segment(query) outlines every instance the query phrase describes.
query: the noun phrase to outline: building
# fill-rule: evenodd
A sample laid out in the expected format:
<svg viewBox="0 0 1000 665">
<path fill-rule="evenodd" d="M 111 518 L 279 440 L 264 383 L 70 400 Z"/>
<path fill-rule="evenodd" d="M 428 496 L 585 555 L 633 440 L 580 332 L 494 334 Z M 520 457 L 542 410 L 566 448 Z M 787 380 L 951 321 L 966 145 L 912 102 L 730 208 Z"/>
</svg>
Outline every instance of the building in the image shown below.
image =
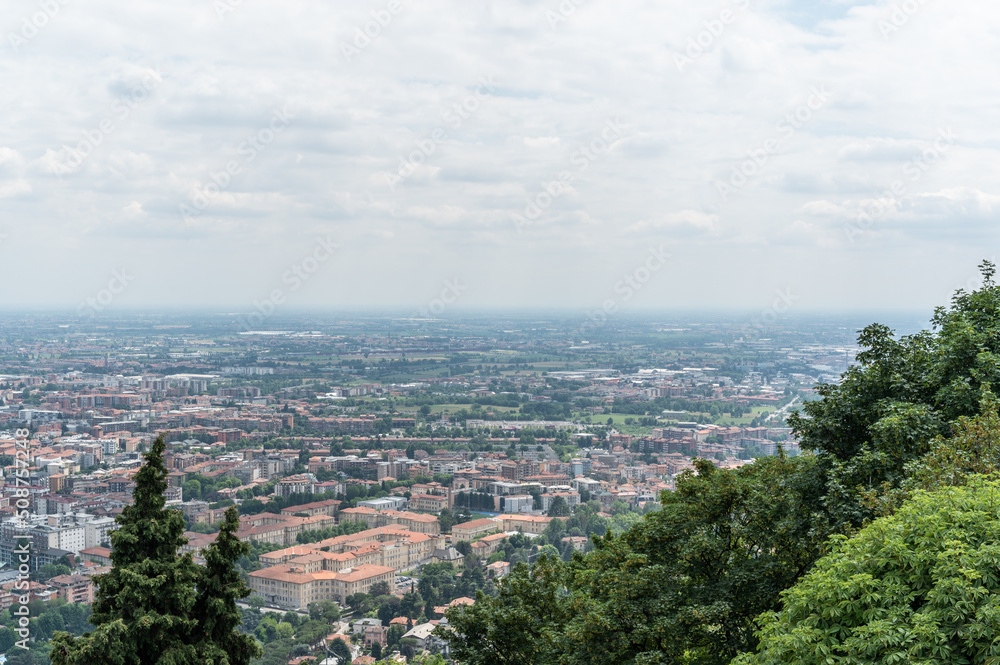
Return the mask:
<svg viewBox="0 0 1000 665">
<path fill-rule="evenodd" d="M 313 493 L 314 489 L 314 482 L 313 478 L 305 474 L 298 474 L 281 479 L 275 488 L 275 496 L 286 497 L 298 493 Z"/>
<path fill-rule="evenodd" d="M 500 511 L 504 513 L 529 513 L 533 510 L 534 498 L 530 495 L 509 495 L 500 497 Z"/>
<path fill-rule="evenodd" d="M 102 566 L 111 566 L 111 550 L 106 547 L 91 547 L 80 551 L 81 558 L 86 561 L 90 561 Z"/>
<path fill-rule="evenodd" d="M 387 510 L 405 510 L 409 501 L 405 497 L 399 496 L 390 496 L 382 498 L 366 500 L 357 502 L 357 506 L 362 507 L 367 507 L 378 511 Z"/>
<path fill-rule="evenodd" d="M 518 531 L 530 534 L 542 534 L 553 518 L 540 516 L 516 514 L 518 515 L 504 515 L 495 519 L 501 526 L 501 530 L 505 532 L 511 532 Z"/>
<path fill-rule="evenodd" d="M 375 583 L 384 582 L 393 585 L 395 577 L 395 569 L 387 567 L 369 564 L 364 564 L 337 572 L 321 570 L 307 574 L 301 566 L 284 564 L 249 573 L 249 587 L 262 597 L 267 603 L 292 609 L 306 608 L 310 603 L 332 600 L 344 605 L 347 597 L 356 593 L 368 593 Z"/>
<path fill-rule="evenodd" d="M 440 548 L 435 550 L 432 556 L 431 563 L 451 563 L 456 569 L 464 567 L 464 556 L 452 547 L 447 548 Z"/>
<path fill-rule="evenodd" d="M 48 585 L 54 589 L 58 598 L 61 598 L 68 603 L 92 604 L 94 599 L 94 585 L 91 578 L 80 575 L 59 575 L 49 579 Z"/>
<path fill-rule="evenodd" d="M 292 506 L 282 509 L 281 513 L 286 515 L 303 514 L 310 516 L 322 515 L 335 516 L 341 502 L 334 499 Z"/>
<path fill-rule="evenodd" d="M 452 537 L 453 541 L 472 541 L 476 536 L 492 533 L 501 530 L 501 524 L 496 520 L 484 518 L 452 526 Z"/>
<path fill-rule="evenodd" d="M 570 492 L 558 492 L 546 493 L 541 495 L 542 505 L 542 510 L 548 512 L 552 504 L 557 497 L 562 497 L 568 506 L 571 508 L 580 504 L 581 500 L 581 495 L 577 492 L 574 491 Z"/>
</svg>

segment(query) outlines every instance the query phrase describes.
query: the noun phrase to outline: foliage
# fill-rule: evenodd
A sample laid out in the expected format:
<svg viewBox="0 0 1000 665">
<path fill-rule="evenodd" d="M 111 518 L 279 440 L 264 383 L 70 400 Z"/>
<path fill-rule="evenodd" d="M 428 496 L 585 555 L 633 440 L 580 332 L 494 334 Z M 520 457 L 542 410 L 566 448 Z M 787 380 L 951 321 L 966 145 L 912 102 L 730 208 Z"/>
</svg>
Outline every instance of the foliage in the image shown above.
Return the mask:
<svg viewBox="0 0 1000 665">
<path fill-rule="evenodd" d="M 674 493 L 664 492 L 662 510 L 649 514 L 640 524 L 620 537 L 595 538 L 595 551 L 587 557 L 576 556 L 568 568 L 567 584 L 573 595 L 568 607 L 572 615 L 563 643 L 563 663 L 653 662 L 660 658 L 677 662 L 722 664 L 755 645 L 752 620 L 761 612 L 775 607 L 780 592 L 792 584 L 812 563 L 818 547 L 811 532 L 810 495 L 814 491 L 808 458 L 788 459 L 778 456 L 733 471 L 721 470 L 705 460 L 696 462 L 697 475 L 683 474 Z"/>
<path fill-rule="evenodd" d="M 819 561 L 813 571 L 783 597 L 784 607 L 764 617 L 759 654 L 746 655 L 736 661 L 742 665 L 782 663 L 816 664 L 833 662 L 868 663 L 991 663 L 1000 657 L 1000 646 L 995 639 L 1000 625 L 1000 576 L 997 571 L 1000 556 L 1000 483 L 973 477 L 966 486 L 945 488 L 934 492 L 918 491 L 896 514 L 875 521 L 852 538 L 836 537 L 834 551 Z"/>
<path fill-rule="evenodd" d="M 190 554 L 177 556 L 177 549 L 185 543 L 183 515 L 178 511 L 165 508 L 166 469 L 163 463 L 164 440 L 160 436 L 145 456 L 146 463 L 135 477 L 134 501 L 116 520 L 121 527 L 111 533 L 112 547 L 112 571 L 96 578 L 98 585 L 91 621 L 98 629 L 79 638 L 60 633 L 53 640 L 52 661 L 57 665 L 89 664 L 95 662 L 120 664 L 129 663 L 176 663 L 197 662 L 192 636 L 197 627 L 191 613 L 195 600 L 195 584 L 199 572 Z"/>
<path fill-rule="evenodd" d="M 329 646 L 330 652 L 339 659 L 341 663 L 350 663 L 352 659 L 350 648 L 342 639 L 338 638 L 332 641 Z"/>
<path fill-rule="evenodd" d="M 861 496 L 873 489 L 895 488 L 904 478 L 907 466 L 926 454 L 937 437 L 949 437 L 951 422 L 978 414 L 982 387 L 1000 383 L 1000 289 L 993 281 L 995 267 L 988 261 L 980 264 L 985 286 L 974 292 L 956 291 L 949 309 L 936 308 L 931 330 L 895 339 L 890 328 L 876 323 L 862 330 L 858 341 L 864 349 L 857 357 L 858 364 L 847 371 L 839 385 L 821 385 L 818 390 L 823 399 L 806 403 L 801 413 L 793 413 L 787 420 L 800 436 L 803 449 L 815 451 L 821 462 L 819 469 L 827 478 L 829 491 L 825 501 L 830 513 L 829 533 L 849 532 L 874 515 L 874 509 Z"/>
<path fill-rule="evenodd" d="M 31 577 L 37 581 L 43 582 L 60 575 L 69 575 L 72 571 L 69 566 L 54 563 L 41 566 Z"/>
<path fill-rule="evenodd" d="M 499 583 L 497 597 L 490 597 L 480 593 L 475 604 L 454 607 L 447 611 L 448 625 L 435 628 L 435 634 L 449 641 L 453 658 L 466 665 L 530 665 L 556 662 L 557 644 L 555 639 L 569 620 L 569 609 L 563 597 L 563 570 L 557 562 L 545 558 L 531 568 L 521 563 Z"/>
<path fill-rule="evenodd" d="M 104 663 L 115 665 L 205 663 L 234 665 L 249 662 L 249 656 L 258 653 L 233 631 L 241 619 L 234 600 L 249 592 L 232 569 L 232 560 L 246 550 L 233 535 L 239 523 L 235 510 L 230 510 L 219 543 L 206 549 L 207 568 L 196 565 L 190 553 L 178 555 L 178 548 L 185 543 L 183 516 L 179 511 L 165 508 L 166 468 L 163 463 L 164 437 L 155 440 L 141 470 L 136 474 L 133 501 L 116 520 L 120 527 L 112 533 L 112 570 L 96 579 L 98 587 L 90 621 L 97 629 L 80 637 L 57 631 L 52 641 L 51 661 L 57 665 Z M 199 600 L 195 588 L 211 589 L 208 596 Z"/>
<path fill-rule="evenodd" d="M 341 616 L 341 611 L 339 605 L 331 600 L 319 601 L 321 602 L 310 603 L 308 607 L 310 619 L 315 620 L 321 620 L 329 624 L 339 620 Z"/>
<path fill-rule="evenodd" d="M 369 528 L 365 522 L 361 521 L 348 521 L 335 526 L 324 529 L 304 531 L 296 535 L 296 540 L 300 544 L 314 543 L 331 538 L 357 533 L 365 530 Z"/>
<path fill-rule="evenodd" d="M 552 500 L 548 513 L 548 517 L 568 517 L 571 513 L 570 508 L 565 499 L 561 496 L 558 496 Z"/>
<path fill-rule="evenodd" d="M 980 408 L 982 414 L 972 417 L 961 416 L 953 427 L 955 436 L 948 438 L 940 436 L 931 442 L 930 452 L 906 466 L 907 477 L 895 488 L 887 485 L 865 493 L 865 503 L 883 515 L 890 514 L 912 495 L 915 490 L 932 490 L 944 487 L 963 485 L 973 475 L 991 475 L 1000 472 L 1000 417 L 997 410 L 1000 403 L 985 384 L 981 389 Z"/>
<path fill-rule="evenodd" d="M 197 623 L 198 655 L 204 663 L 225 663 L 229 665 L 247 665 L 251 659 L 261 655 L 260 646 L 252 638 L 237 631 L 242 619 L 242 615 L 236 604 L 237 600 L 250 595 L 250 588 L 234 567 L 234 562 L 249 551 L 249 547 L 235 536 L 240 527 L 238 511 L 235 507 L 228 507 L 216 540 L 203 551 L 205 562 L 198 579 L 198 598 L 193 609 L 193 615 Z"/>
</svg>

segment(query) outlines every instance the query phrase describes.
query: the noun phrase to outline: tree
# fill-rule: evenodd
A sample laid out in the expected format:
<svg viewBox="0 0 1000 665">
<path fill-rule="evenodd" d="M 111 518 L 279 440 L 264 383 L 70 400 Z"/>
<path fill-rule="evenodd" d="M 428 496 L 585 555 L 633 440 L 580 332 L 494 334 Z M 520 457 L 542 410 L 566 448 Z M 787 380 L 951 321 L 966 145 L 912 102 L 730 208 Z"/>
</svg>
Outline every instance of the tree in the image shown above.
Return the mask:
<svg viewBox="0 0 1000 665">
<path fill-rule="evenodd" d="M 72 571 L 70 567 L 56 563 L 52 563 L 40 567 L 33 575 L 33 579 L 43 582 L 53 577 L 61 575 L 69 575 Z"/>
<path fill-rule="evenodd" d="M 382 596 L 387 595 L 391 593 L 391 589 L 389 583 L 384 581 L 373 584 L 369 590 L 369 594 L 374 597 Z"/>
<path fill-rule="evenodd" d="M 1000 536 L 1000 522 L 996 518 L 1000 497 L 999 481 L 975 477 L 962 487 L 949 487 L 933 492 L 918 491 L 896 514 L 873 522 L 852 538 L 835 537 L 833 551 L 819 561 L 813 570 L 784 595 L 782 609 L 764 616 L 759 654 L 746 654 L 736 661 L 741 665 L 766 665 L 792 662 L 806 665 L 846 661 L 860 665 L 895 662 L 938 663 L 989 663 L 997 660 L 997 597 L 1000 592 L 997 570 Z"/>
<path fill-rule="evenodd" d="M 780 592 L 793 584 L 815 560 L 819 546 L 812 530 L 812 496 L 817 489 L 810 467 L 812 459 L 777 456 L 733 471 L 719 469 L 705 459 L 696 461 L 697 476 L 686 471 L 677 482 L 677 491 L 662 493 L 663 509 L 649 514 L 621 537 L 594 538 L 595 551 L 568 564 L 568 586 L 576 600 L 569 603 L 573 613 L 563 639 L 563 663 L 617 663 L 636 659 L 721 665 L 756 645 L 753 621 L 763 611 L 776 608 Z M 620 627 L 614 632 L 601 627 L 611 625 Z"/>
<path fill-rule="evenodd" d="M 201 662 L 234 665 L 248 665 L 250 660 L 261 655 L 260 646 L 253 638 L 237 631 L 241 621 L 241 613 L 235 601 L 250 595 L 250 589 L 234 565 L 239 558 L 249 553 L 251 547 L 237 538 L 236 533 L 240 527 L 239 516 L 236 508 L 231 506 L 227 510 L 216 540 L 203 551 L 205 560 L 198 582 L 199 595 L 193 611 L 198 627 L 198 651 Z"/>
<path fill-rule="evenodd" d="M 450 643 L 453 659 L 467 665 L 533 665 L 537 663 L 557 662 L 555 637 L 565 625 L 572 610 L 566 598 L 562 596 L 563 569 L 556 563 L 548 558 L 529 569 L 525 564 L 518 564 L 512 572 L 499 582 L 497 596 L 489 597 L 479 592 L 476 604 L 452 607 L 446 613 L 448 627 L 438 626 L 433 633 Z"/>
<path fill-rule="evenodd" d="M 184 519 L 180 511 L 165 508 L 166 470 L 163 461 L 164 439 L 161 434 L 145 457 L 145 464 L 136 475 L 132 502 L 116 520 L 120 526 L 112 534 L 112 571 L 96 578 L 98 584 L 91 621 L 97 629 L 78 638 L 60 632 L 54 637 L 51 658 L 54 665 L 91 665 L 98 662 L 112 664 L 192 663 L 201 662 L 194 644 L 198 622 L 192 613 L 196 601 L 195 585 L 199 578 L 199 571 L 190 553 L 178 556 L 177 551 L 187 540 L 184 536 Z"/>
<path fill-rule="evenodd" d="M 857 355 L 857 364 L 849 369 L 838 384 L 823 384 L 817 389 L 822 399 L 805 403 L 801 413 L 792 413 L 787 420 L 797 432 L 803 449 L 813 451 L 821 462 L 816 471 L 825 477 L 829 491 L 823 502 L 829 507 L 829 524 L 820 526 L 830 533 L 845 533 L 857 528 L 875 515 L 874 508 L 863 501 L 867 491 L 893 489 L 904 479 L 906 466 L 926 454 L 936 436 L 951 437 L 951 422 L 978 414 L 982 386 L 1000 384 L 1000 288 L 994 282 L 995 266 L 986 260 L 980 265 L 984 287 L 974 292 L 956 291 L 949 308 L 936 308 L 931 330 L 895 339 L 890 328 L 876 323 L 862 330 L 858 339 L 864 350 Z"/>
<path fill-rule="evenodd" d="M 457 523 L 457 519 L 451 510 L 447 508 L 443 508 L 439 514 L 438 519 L 442 533 L 450 533 L 452 527 Z"/>
<path fill-rule="evenodd" d="M 367 594 L 359 592 L 348 596 L 345 599 L 346 604 L 356 613 L 363 613 L 366 611 L 365 607 L 371 603 L 371 596 Z"/>
<path fill-rule="evenodd" d="M 571 513 L 570 508 L 565 499 L 562 496 L 558 496 L 552 500 L 548 513 L 547 513 L 549 517 L 568 517 Z"/>
<path fill-rule="evenodd" d="M 380 659 L 382 655 L 382 647 L 380 642 L 376 641 L 372 644 L 371 652 L 371 656 L 376 659 Z"/>
<path fill-rule="evenodd" d="M 333 600 L 326 600 L 315 603 L 311 603 L 308 607 L 311 620 L 321 620 L 330 624 L 340 619 L 341 615 L 340 607 Z"/>
<path fill-rule="evenodd" d="M 329 645 L 329 649 L 332 654 L 339 659 L 339 664 L 349 663 L 352 661 L 352 657 L 350 647 L 341 639 L 336 637 Z"/>
<path fill-rule="evenodd" d="M 120 527 L 112 533 L 111 571 L 96 578 L 98 586 L 90 622 L 97 628 L 78 638 L 61 631 L 54 634 L 50 656 L 53 665 L 134 664 L 190 664 L 243 665 L 261 652 L 252 638 L 235 632 L 242 616 L 234 602 L 250 593 L 232 564 L 249 550 L 234 537 L 239 525 L 236 509 L 230 509 L 216 542 L 205 549 L 206 567 L 195 565 L 191 553 L 178 555 L 178 548 L 186 543 L 183 514 L 166 506 L 165 497 L 167 470 L 163 462 L 164 438 L 161 434 L 144 456 L 145 464 L 136 476 L 132 502 L 116 520 Z"/>
<path fill-rule="evenodd" d="M 419 591 L 415 592 L 407 592 L 403 597 L 400 604 L 400 614 L 406 616 L 411 619 L 416 619 L 420 614 L 425 604 L 425 600 Z"/>
</svg>

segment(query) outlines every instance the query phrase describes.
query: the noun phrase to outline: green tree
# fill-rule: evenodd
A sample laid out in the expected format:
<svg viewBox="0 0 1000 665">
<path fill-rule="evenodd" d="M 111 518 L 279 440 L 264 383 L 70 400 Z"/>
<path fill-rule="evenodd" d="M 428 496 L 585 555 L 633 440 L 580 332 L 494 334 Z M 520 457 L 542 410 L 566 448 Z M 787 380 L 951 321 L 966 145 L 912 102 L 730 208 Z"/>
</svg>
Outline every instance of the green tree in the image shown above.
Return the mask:
<svg viewBox="0 0 1000 665">
<path fill-rule="evenodd" d="M 197 647 L 201 662 L 231 665 L 248 665 L 249 661 L 261 655 L 260 646 L 252 637 L 236 631 L 241 622 L 241 613 L 235 601 L 250 595 L 250 589 L 234 565 L 239 558 L 249 553 L 250 547 L 238 539 L 235 533 L 240 529 L 239 515 L 236 507 L 229 507 L 225 514 L 225 519 L 214 542 L 203 551 L 205 562 L 198 580 L 198 598 L 193 610 L 193 616 L 197 622 Z"/>
<path fill-rule="evenodd" d="M 558 496 L 552 500 L 549 510 L 547 514 L 550 517 L 568 517 L 571 513 L 570 507 L 566 501 L 562 496 Z"/>
<path fill-rule="evenodd" d="M 350 663 L 352 660 L 351 651 L 348 645 L 341 638 L 336 638 L 329 644 L 329 649 L 332 654 L 339 659 L 339 664 Z"/>
<path fill-rule="evenodd" d="M 387 595 L 391 593 L 391 589 L 389 583 L 384 581 L 373 584 L 369 590 L 369 594 L 374 597 L 383 596 Z"/>
<path fill-rule="evenodd" d="M 76 639 L 65 632 L 54 636 L 51 658 L 54 665 L 131 664 L 176 664 L 201 662 L 194 645 L 198 622 L 192 613 L 196 598 L 195 586 L 199 578 L 199 570 L 189 553 L 178 556 L 178 549 L 188 540 L 183 536 L 184 520 L 180 511 L 165 508 L 166 470 L 163 462 L 164 440 L 161 434 L 145 456 L 145 464 L 136 475 L 132 502 L 116 520 L 120 527 L 112 532 L 112 570 L 96 579 L 98 584 L 91 621 L 97 629 Z"/>
<path fill-rule="evenodd" d="M 53 577 L 61 575 L 67 575 L 72 572 L 71 568 L 67 566 L 54 563 L 42 566 L 34 573 L 33 578 L 39 582 L 43 582 Z"/>
<path fill-rule="evenodd" d="M 813 570 L 783 596 L 783 608 L 764 616 L 759 653 L 743 655 L 737 662 L 742 665 L 854 663 L 859 665 L 896 662 L 938 664 L 995 662 L 1000 652 L 996 639 L 1000 618 L 997 599 L 1000 595 L 1000 576 L 996 575 L 1000 552 L 1000 520 L 996 519 L 1000 496 L 999 481 L 973 477 L 966 486 L 945 488 L 934 492 L 918 491 L 896 514 L 875 521 L 852 538 L 835 537 L 833 551 L 819 561 Z"/>
<path fill-rule="evenodd" d="M 312 603 L 308 606 L 310 618 L 314 620 L 321 620 L 330 624 L 340 619 L 341 615 L 340 607 L 333 601 L 329 600 L 325 600 L 316 603 Z"/>
<path fill-rule="evenodd" d="M 869 325 L 859 335 L 860 352 L 856 364 L 844 374 L 839 384 L 824 384 L 817 389 L 822 399 L 805 403 L 800 413 L 792 413 L 787 420 L 799 435 L 802 448 L 814 452 L 820 461 L 817 471 L 824 477 L 828 490 L 823 502 L 828 508 L 827 525 L 817 525 L 829 533 L 850 533 L 876 514 L 874 508 L 864 500 L 867 492 L 893 489 L 904 479 L 906 466 L 927 453 L 933 439 L 951 436 L 951 426 L 958 418 L 975 416 L 979 411 L 981 390 L 984 385 L 1000 385 L 1000 288 L 994 282 L 995 266 L 986 260 L 980 265 L 984 286 L 974 292 L 956 291 L 949 308 L 936 308 L 931 330 L 896 339 L 889 328 L 880 324 Z"/>
<path fill-rule="evenodd" d="M 202 485 L 200 481 L 195 479 L 191 479 L 182 484 L 182 489 L 183 499 L 186 501 L 202 499 Z"/>
<path fill-rule="evenodd" d="M 163 464 L 164 438 L 160 435 L 145 456 L 145 464 L 135 478 L 133 501 L 116 520 L 120 527 L 111 533 L 112 570 L 96 579 L 98 586 L 90 622 L 97 628 L 79 638 L 57 631 L 52 641 L 51 661 L 56 665 L 90 665 L 94 663 L 178 665 L 204 663 L 215 665 L 244 665 L 261 652 L 253 639 L 236 632 L 242 616 L 234 602 L 250 593 L 232 564 L 249 550 L 234 535 L 239 526 L 237 510 L 230 508 L 216 542 L 204 550 L 206 567 L 196 566 L 190 553 L 178 555 L 178 548 L 186 543 L 183 514 L 165 506 L 167 468 Z M 63 622 L 67 628 L 80 622 L 70 610 L 51 625 Z"/>
<path fill-rule="evenodd" d="M 453 659 L 467 665 L 532 665 L 557 662 L 557 643 L 555 638 L 565 626 L 571 609 L 563 593 L 563 572 L 559 563 L 547 558 L 530 568 L 522 563 L 498 583 L 497 595 L 491 598 L 479 592 L 476 604 L 452 607 L 446 612 L 448 627 L 440 626 L 435 629 L 435 634 L 449 641 Z"/>
<path fill-rule="evenodd" d="M 458 522 L 453 512 L 449 508 L 445 508 L 440 511 L 438 518 L 440 528 L 442 533 L 450 533 L 452 527 Z"/>
<path fill-rule="evenodd" d="M 776 608 L 780 592 L 793 584 L 813 562 L 819 549 L 812 528 L 811 494 L 817 490 L 811 471 L 812 459 L 777 456 L 733 471 L 718 469 L 705 459 L 696 461 L 697 475 L 686 473 L 677 481 L 677 491 L 662 493 L 663 509 L 649 514 L 621 537 L 594 538 L 595 551 L 586 557 L 576 557 L 569 565 L 568 587 L 574 596 L 568 607 L 573 614 L 563 638 L 563 663 L 679 662 L 721 665 L 756 645 L 752 621 L 763 611 Z"/>
</svg>

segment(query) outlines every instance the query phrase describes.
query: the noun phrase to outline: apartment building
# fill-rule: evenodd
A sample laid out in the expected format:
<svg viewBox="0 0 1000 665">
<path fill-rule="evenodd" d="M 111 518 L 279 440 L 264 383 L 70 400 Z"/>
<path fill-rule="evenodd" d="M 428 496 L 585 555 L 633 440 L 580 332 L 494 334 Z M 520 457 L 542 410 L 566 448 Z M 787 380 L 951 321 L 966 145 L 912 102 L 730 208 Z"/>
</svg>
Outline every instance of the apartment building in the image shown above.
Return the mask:
<svg viewBox="0 0 1000 665">
<path fill-rule="evenodd" d="M 321 569 L 335 571 L 361 564 L 371 564 L 400 569 L 411 567 L 431 557 L 435 548 L 440 547 L 441 541 L 439 536 L 408 531 L 397 526 L 388 526 L 337 537 L 306 545 L 298 545 L 260 555 L 261 564 L 267 566 L 286 564 L 302 566 L 308 572 Z"/>
<path fill-rule="evenodd" d="M 373 585 L 382 581 L 392 585 L 395 578 L 395 570 L 388 567 L 369 564 L 363 564 L 338 572 L 319 570 L 311 573 L 296 565 L 284 565 L 274 566 L 250 573 L 248 586 L 268 603 L 292 609 L 306 608 L 310 603 L 331 600 L 343 604 L 348 596 L 358 593 L 368 593 Z"/>
<path fill-rule="evenodd" d="M 457 524 L 452 527 L 452 540 L 456 542 L 461 541 L 471 541 L 479 535 L 487 534 L 501 530 L 502 524 L 496 520 L 487 518 L 483 518 L 460 524 Z"/>
<path fill-rule="evenodd" d="M 49 579 L 47 584 L 55 590 L 57 597 L 62 599 L 69 603 L 93 604 L 94 598 L 94 585 L 90 577 L 79 575 L 59 575 Z"/>
</svg>

